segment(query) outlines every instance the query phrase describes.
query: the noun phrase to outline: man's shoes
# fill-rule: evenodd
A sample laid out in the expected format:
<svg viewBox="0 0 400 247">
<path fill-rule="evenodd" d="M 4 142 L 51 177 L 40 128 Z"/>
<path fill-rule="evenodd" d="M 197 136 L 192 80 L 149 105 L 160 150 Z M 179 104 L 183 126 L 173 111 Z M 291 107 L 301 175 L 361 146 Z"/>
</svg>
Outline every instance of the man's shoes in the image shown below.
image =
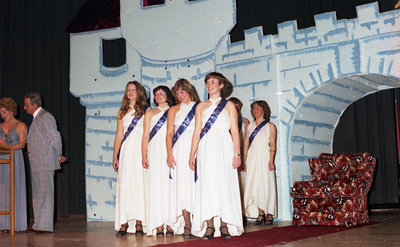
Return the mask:
<svg viewBox="0 0 400 247">
<path fill-rule="evenodd" d="M 35 230 L 31 228 L 30 228 L 25 231 L 27 232 L 35 232 Z"/>
<path fill-rule="evenodd" d="M 36 230 L 35 229 L 34 233 L 39 234 L 47 234 L 54 233 L 50 231 Z"/>
</svg>

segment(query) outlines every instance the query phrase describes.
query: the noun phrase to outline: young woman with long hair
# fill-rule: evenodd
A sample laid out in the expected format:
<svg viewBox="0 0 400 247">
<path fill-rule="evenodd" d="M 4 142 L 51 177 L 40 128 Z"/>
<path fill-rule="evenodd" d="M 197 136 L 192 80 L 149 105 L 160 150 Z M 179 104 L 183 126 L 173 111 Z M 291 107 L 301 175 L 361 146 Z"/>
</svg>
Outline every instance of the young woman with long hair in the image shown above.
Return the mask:
<svg viewBox="0 0 400 247">
<path fill-rule="evenodd" d="M 135 81 L 131 81 L 126 84 L 125 90 L 120 109 L 117 116 L 117 131 L 114 142 L 113 163 L 114 170 L 118 173 L 117 178 L 116 208 L 115 223 L 115 229 L 118 231 L 116 236 L 125 236 L 129 231 L 139 236 L 144 234 L 143 224 L 146 220 L 145 201 L 145 182 L 146 182 L 144 169 L 142 165 L 141 143 L 143 132 L 143 117 L 147 108 L 147 103 L 145 90 L 139 82 Z"/>
</svg>

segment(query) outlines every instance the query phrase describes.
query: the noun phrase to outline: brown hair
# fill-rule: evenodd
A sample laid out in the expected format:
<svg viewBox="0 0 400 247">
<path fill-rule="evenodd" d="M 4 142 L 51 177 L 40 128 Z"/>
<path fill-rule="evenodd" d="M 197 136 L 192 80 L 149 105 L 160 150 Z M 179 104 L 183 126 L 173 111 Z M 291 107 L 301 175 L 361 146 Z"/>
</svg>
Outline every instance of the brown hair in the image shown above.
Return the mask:
<svg viewBox="0 0 400 247">
<path fill-rule="evenodd" d="M 254 102 L 251 104 L 251 108 L 252 110 L 256 103 L 259 107 L 263 108 L 264 114 L 264 119 L 268 121 L 270 120 L 271 112 L 271 110 L 267 102 L 263 100 L 259 100 Z M 254 119 L 254 116 L 253 117 Z"/>
<path fill-rule="evenodd" d="M 225 76 L 218 72 L 210 72 L 210 73 L 206 75 L 204 82 L 207 83 L 207 82 L 210 78 L 214 78 L 218 80 L 220 85 L 221 83 L 224 85 L 222 89 L 221 90 L 221 97 L 225 99 L 227 97 L 233 92 L 233 86 L 232 84 Z"/>
<path fill-rule="evenodd" d="M 164 91 L 167 97 L 166 101 L 169 106 L 171 106 L 175 104 L 175 101 L 170 89 L 166 86 L 160 85 L 153 89 L 153 94 L 155 97 L 155 93 L 160 90 Z M 157 107 L 158 106 L 158 102 L 157 104 L 156 100 L 154 96 L 154 103 Z"/>
<path fill-rule="evenodd" d="M 187 92 L 190 96 L 191 101 L 198 102 L 200 101 L 198 94 L 194 86 L 186 79 L 183 78 L 176 81 L 174 86 L 172 88 L 172 93 L 175 98 L 177 102 L 179 102 L 178 98 L 176 96 L 176 91 L 180 89 Z"/>
<path fill-rule="evenodd" d="M 0 108 L 4 107 L 6 110 L 12 112 L 14 117 L 17 113 L 17 105 L 15 101 L 11 98 L 7 97 L 3 97 L 5 98 L 0 99 Z"/>
<path fill-rule="evenodd" d="M 230 101 L 236 105 L 240 106 L 239 107 L 238 112 L 240 112 L 243 106 L 243 103 L 237 98 L 235 97 L 231 97 L 227 100 Z"/>
<path fill-rule="evenodd" d="M 126 115 L 129 110 L 129 100 L 127 96 L 127 89 L 129 85 L 135 85 L 136 87 L 136 91 L 137 95 L 135 104 L 134 109 L 136 113 L 136 115 L 140 117 L 143 116 L 143 115 L 145 111 L 145 107 L 148 106 L 146 96 L 145 90 L 141 84 L 137 81 L 129 81 L 126 85 L 125 90 L 120 109 L 120 113 L 118 117 L 120 119 L 121 119 Z"/>
</svg>

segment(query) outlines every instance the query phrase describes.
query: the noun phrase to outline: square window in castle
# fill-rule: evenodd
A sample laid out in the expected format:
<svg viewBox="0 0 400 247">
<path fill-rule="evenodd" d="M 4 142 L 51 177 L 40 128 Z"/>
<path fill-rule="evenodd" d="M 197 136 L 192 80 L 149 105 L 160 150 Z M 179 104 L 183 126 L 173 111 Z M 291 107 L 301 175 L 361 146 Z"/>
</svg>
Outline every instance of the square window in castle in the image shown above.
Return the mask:
<svg viewBox="0 0 400 247">
<path fill-rule="evenodd" d="M 143 0 L 143 7 L 151 6 L 155 5 L 158 5 L 165 4 L 165 0 Z"/>
<path fill-rule="evenodd" d="M 109 68 L 119 67 L 125 64 L 126 62 L 126 42 L 124 38 L 118 38 L 120 39 L 106 40 L 102 39 L 102 41 L 103 67 L 111 67 Z"/>
</svg>

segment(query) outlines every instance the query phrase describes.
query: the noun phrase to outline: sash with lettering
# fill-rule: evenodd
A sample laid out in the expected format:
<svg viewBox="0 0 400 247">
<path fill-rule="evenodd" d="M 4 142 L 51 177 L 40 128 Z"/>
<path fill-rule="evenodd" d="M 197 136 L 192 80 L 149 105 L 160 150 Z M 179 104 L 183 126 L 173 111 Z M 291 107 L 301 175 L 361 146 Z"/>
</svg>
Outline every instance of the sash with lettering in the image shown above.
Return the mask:
<svg viewBox="0 0 400 247">
<path fill-rule="evenodd" d="M 129 126 L 128 127 L 127 131 L 125 133 L 120 145 L 120 147 L 117 154 L 117 159 L 119 160 L 120 153 L 123 142 L 124 142 L 135 127 L 139 121 L 141 117 L 140 118 L 138 114 L 135 114 L 135 116 L 132 120 Z M 144 111 L 148 110 L 146 106 Z"/>
<path fill-rule="evenodd" d="M 207 121 L 202 130 L 200 134 L 200 139 L 210 130 L 212 126 L 215 122 L 227 103 L 227 101 L 228 100 L 222 99 L 213 112 Z M 196 182 L 198 178 L 197 171 L 197 160 L 196 158 L 195 171 L 195 182 Z"/>
<path fill-rule="evenodd" d="M 264 125 L 265 125 L 270 121 L 265 120 L 261 122 L 252 132 L 249 137 L 249 148 L 251 144 L 258 133 Z"/>
<path fill-rule="evenodd" d="M 169 109 L 164 112 L 164 113 L 160 118 L 152 129 L 150 133 L 149 139 L 149 143 L 151 141 L 153 137 L 154 137 L 164 124 L 166 122 L 167 118 L 168 111 Z"/>
<path fill-rule="evenodd" d="M 179 138 L 190 124 L 195 115 L 196 105 L 197 107 L 198 103 L 197 101 L 188 113 L 185 118 L 180 125 L 176 131 L 173 136 L 172 143 L 172 147 L 173 147 Z M 169 178 L 172 179 L 171 169 L 170 167 Z"/>
</svg>

